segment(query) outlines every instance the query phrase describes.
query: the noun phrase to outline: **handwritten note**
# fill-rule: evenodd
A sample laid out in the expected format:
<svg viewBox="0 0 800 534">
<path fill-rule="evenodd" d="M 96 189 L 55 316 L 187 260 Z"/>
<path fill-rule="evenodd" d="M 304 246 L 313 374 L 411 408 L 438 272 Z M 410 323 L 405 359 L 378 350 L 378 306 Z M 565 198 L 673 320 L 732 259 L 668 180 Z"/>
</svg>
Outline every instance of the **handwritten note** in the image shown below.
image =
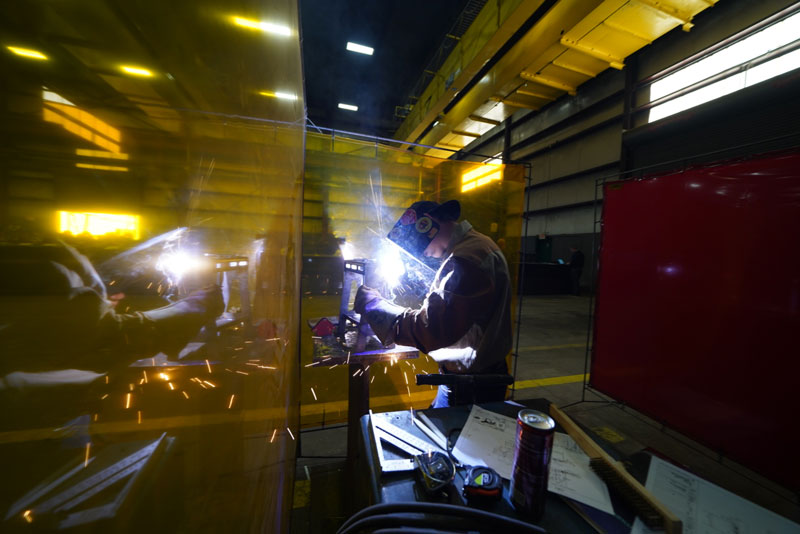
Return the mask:
<svg viewBox="0 0 800 534">
<path fill-rule="evenodd" d="M 683 521 L 683 533 L 688 534 L 777 534 L 800 533 L 800 526 L 774 513 L 656 457 L 652 457 L 645 487 Z M 656 532 L 649 529 L 637 518 L 633 525 L 632 534 L 649 534 Z"/>
<path fill-rule="evenodd" d="M 510 479 L 515 439 L 516 420 L 481 408 L 477 406 L 473 406 L 466 423 L 452 451 L 455 457 L 461 462 L 468 465 L 479 465 L 491 467 L 503 478 Z"/>
<path fill-rule="evenodd" d="M 570 498 L 598 509 L 610 514 L 614 513 L 607 486 L 589 467 L 589 458 L 571 437 L 566 434 L 555 432 L 548 483 L 548 491 Z"/>
</svg>

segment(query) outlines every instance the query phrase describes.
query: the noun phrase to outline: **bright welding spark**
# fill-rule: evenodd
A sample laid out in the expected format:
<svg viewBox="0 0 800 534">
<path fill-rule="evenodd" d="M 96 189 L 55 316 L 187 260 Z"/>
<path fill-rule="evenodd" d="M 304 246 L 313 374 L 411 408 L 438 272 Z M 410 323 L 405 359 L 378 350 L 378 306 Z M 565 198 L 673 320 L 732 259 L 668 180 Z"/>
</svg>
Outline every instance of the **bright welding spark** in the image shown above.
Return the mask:
<svg viewBox="0 0 800 534">
<path fill-rule="evenodd" d="M 410 388 L 407 384 L 407 391 L 410 398 Z"/>
<path fill-rule="evenodd" d="M 126 396 L 126 402 L 125 409 L 129 409 L 130 408 L 131 400 L 131 393 L 127 393 Z"/>
<path fill-rule="evenodd" d="M 142 418 L 142 414 L 140 410 L 138 411 L 137 412 L 137 424 L 141 424 Z"/>
<path fill-rule="evenodd" d="M 159 258 L 156 264 L 156 269 L 166 275 L 170 284 L 177 284 L 186 273 L 198 270 L 203 267 L 204 263 L 201 257 L 193 256 L 183 251 L 170 251 L 162 254 Z"/>
<path fill-rule="evenodd" d="M 85 449 L 85 453 L 84 468 L 88 467 L 89 460 L 90 454 L 91 442 L 87 442 L 86 445 Z"/>
<path fill-rule="evenodd" d="M 371 383 L 374 381 L 375 377 L 374 375 L 373 375 L 370 380 L 370 384 Z"/>
<path fill-rule="evenodd" d="M 384 365 L 384 374 L 387 374 L 387 371 L 388 367 L 387 369 Z"/>
<path fill-rule="evenodd" d="M 355 248 L 353 244 L 346 241 L 340 245 L 340 249 L 343 260 L 349 260 L 353 259 L 357 257 Z"/>
<path fill-rule="evenodd" d="M 277 429 L 276 427 L 273 431 L 272 435 L 270 439 L 270 443 L 272 443 L 276 437 Z"/>
<path fill-rule="evenodd" d="M 376 274 L 382 278 L 389 288 L 392 291 L 401 285 L 401 277 L 406 273 L 403 260 L 397 247 L 392 244 L 387 239 L 383 239 L 378 249 L 376 257 Z"/>
<path fill-rule="evenodd" d="M 190 398 L 187 392 L 186 391 L 182 391 L 182 394 L 186 397 L 184 398 L 188 399 Z"/>
<path fill-rule="evenodd" d="M 134 384 L 130 383 L 129 386 L 129 391 L 133 391 L 134 389 Z"/>
<path fill-rule="evenodd" d="M 318 400 L 317 397 L 317 396 L 313 387 L 310 388 L 315 401 Z"/>
<path fill-rule="evenodd" d="M 408 381 L 407 373 L 404 370 L 403 374 L 404 374 L 405 381 L 407 385 L 409 384 Z"/>
<path fill-rule="evenodd" d="M 163 379 L 165 381 L 169 381 L 169 377 L 170 378 L 167 374 L 163 373 L 159 373 L 159 377 Z"/>
<path fill-rule="evenodd" d="M 209 374 L 212 374 L 212 370 L 208 359 L 205 360 L 205 361 Z"/>
<path fill-rule="evenodd" d="M 108 384 L 109 384 L 109 377 L 107 374 L 105 377 L 105 383 Z"/>
<path fill-rule="evenodd" d="M 23 517 L 27 523 L 32 523 L 33 519 L 32 510 L 27 510 L 23 513 Z"/>
<path fill-rule="evenodd" d="M 168 382 L 168 385 L 171 391 L 172 389 L 174 392 L 175 388 L 173 384 L 171 383 L 173 382 Z"/>
<path fill-rule="evenodd" d="M 203 382 L 213 388 L 217 387 L 216 386 L 215 384 L 209 381 L 205 380 Z"/>
<path fill-rule="evenodd" d="M 288 427 L 287 426 L 287 430 L 290 435 L 293 441 L 294 439 L 295 441 L 295 438 L 290 428 Z"/>
<path fill-rule="evenodd" d="M 148 383 L 148 378 L 146 373 L 147 372 L 143 370 L 143 379 L 145 384 Z"/>
<path fill-rule="evenodd" d="M 105 394 L 99 399 L 102 400 L 103 400 L 109 396 L 109 394 Z"/>
<path fill-rule="evenodd" d="M 232 394 L 229 401 L 228 409 L 231 409 L 233 405 L 235 397 L 235 394 Z"/>
</svg>

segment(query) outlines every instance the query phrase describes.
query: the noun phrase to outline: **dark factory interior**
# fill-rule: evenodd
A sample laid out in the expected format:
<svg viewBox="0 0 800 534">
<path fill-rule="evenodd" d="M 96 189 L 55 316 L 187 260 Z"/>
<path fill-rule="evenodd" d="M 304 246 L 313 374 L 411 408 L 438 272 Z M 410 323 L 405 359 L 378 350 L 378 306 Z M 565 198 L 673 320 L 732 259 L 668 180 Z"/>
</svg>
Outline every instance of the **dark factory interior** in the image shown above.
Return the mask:
<svg viewBox="0 0 800 534">
<path fill-rule="evenodd" d="M 800 2 L 785 0 L 248 0 L 219 2 L 9 0 L 0 8 L 0 532 L 469 533 L 800 534 L 800 472 L 794 391 L 800 365 Z"/>
</svg>

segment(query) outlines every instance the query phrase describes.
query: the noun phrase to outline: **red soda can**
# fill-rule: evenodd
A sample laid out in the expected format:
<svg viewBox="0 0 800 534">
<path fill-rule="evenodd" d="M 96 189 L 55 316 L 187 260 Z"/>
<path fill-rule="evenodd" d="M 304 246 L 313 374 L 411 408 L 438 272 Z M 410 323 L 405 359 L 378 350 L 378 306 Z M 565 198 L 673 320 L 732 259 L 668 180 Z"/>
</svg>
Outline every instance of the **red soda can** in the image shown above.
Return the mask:
<svg viewBox="0 0 800 534">
<path fill-rule="evenodd" d="M 528 514 L 535 518 L 541 517 L 545 507 L 549 470 L 555 426 L 554 420 L 546 414 L 532 409 L 524 409 L 519 412 L 517 420 L 517 430 L 509 493 L 512 504 L 519 510 Z"/>
</svg>

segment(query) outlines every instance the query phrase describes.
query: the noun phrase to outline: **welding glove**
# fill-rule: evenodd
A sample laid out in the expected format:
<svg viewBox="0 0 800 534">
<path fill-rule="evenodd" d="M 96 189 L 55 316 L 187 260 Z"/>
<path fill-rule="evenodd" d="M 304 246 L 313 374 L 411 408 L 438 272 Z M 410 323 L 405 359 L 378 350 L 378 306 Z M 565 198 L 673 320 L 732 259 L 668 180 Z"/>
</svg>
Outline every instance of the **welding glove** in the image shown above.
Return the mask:
<svg viewBox="0 0 800 534">
<path fill-rule="evenodd" d="M 377 290 L 361 285 L 357 292 L 354 304 L 355 311 L 365 317 L 370 326 L 383 345 L 389 345 L 394 343 L 395 332 L 394 327 L 401 315 L 405 312 L 405 308 L 393 304 L 382 298 L 381 294 Z"/>
<path fill-rule="evenodd" d="M 221 291 L 219 286 L 210 286 L 195 291 L 185 298 L 165 307 L 147 311 L 141 314 L 155 326 L 157 338 L 156 344 L 159 349 L 169 355 L 180 351 L 198 332 L 205 324 L 220 315 L 225 310 Z"/>
</svg>

